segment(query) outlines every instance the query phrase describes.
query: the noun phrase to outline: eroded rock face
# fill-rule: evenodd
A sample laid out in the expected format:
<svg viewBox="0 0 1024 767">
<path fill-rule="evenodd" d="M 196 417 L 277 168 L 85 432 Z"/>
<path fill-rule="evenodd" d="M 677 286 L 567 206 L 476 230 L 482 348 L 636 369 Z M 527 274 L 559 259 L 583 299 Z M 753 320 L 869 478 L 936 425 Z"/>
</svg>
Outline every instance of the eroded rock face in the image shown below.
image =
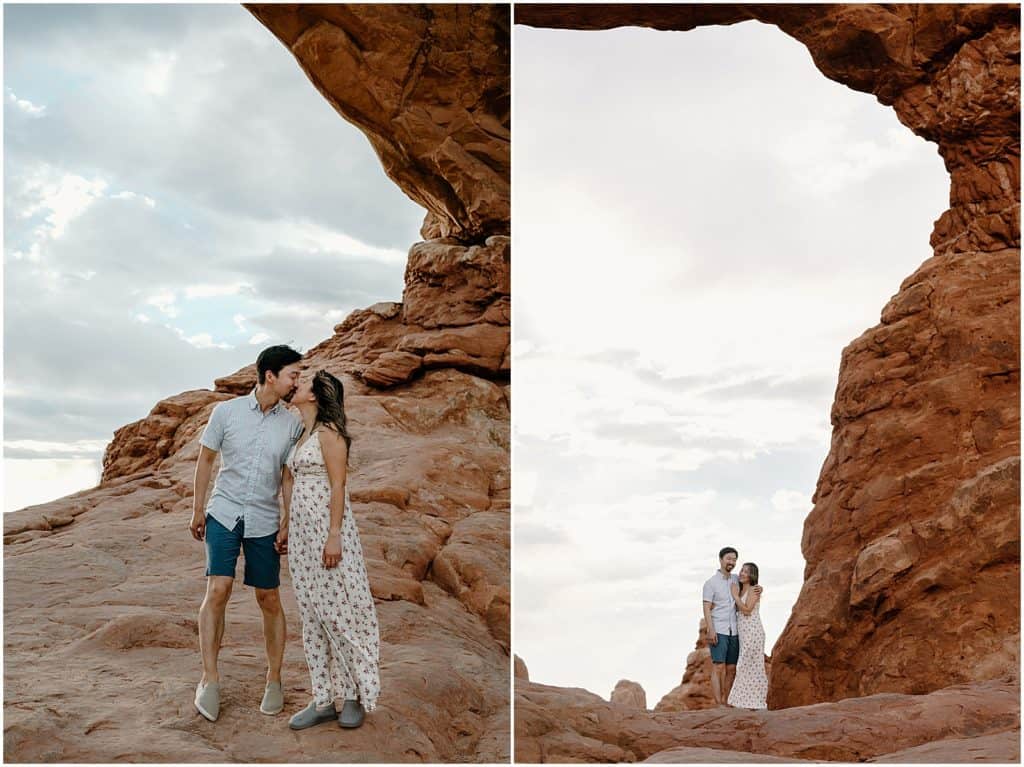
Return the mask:
<svg viewBox="0 0 1024 767">
<path fill-rule="evenodd" d="M 970 761 L 1019 761 L 1019 687 L 1015 679 L 1006 679 L 956 686 L 917 696 L 889 693 L 782 710 L 751 711 L 722 708 L 704 711 L 653 713 L 632 710 L 607 702 L 583 689 L 552 687 L 516 679 L 516 762 L 602 762 L 771 761 L 765 758 L 853 762 L 870 760 L 885 761 L 890 753 L 902 762 L 914 753 L 908 750 L 918 748 L 928 756 L 972 755 Z"/>
<path fill-rule="evenodd" d="M 463 242 L 478 242 L 490 234 L 508 234 L 510 213 L 510 6 L 498 4 L 281 4 L 245 4 L 246 8 L 287 46 L 315 86 L 342 116 L 366 134 L 390 178 L 428 211 L 421 235 L 426 239 L 453 237 Z"/>
<path fill-rule="evenodd" d="M 881 314 L 881 322 L 844 349 L 832 417 L 833 437 L 804 529 L 805 583 L 790 620 L 774 649 L 769 705 L 776 708 L 889 691 L 922 693 L 955 683 L 996 678 L 1019 664 L 1019 362 L 1020 134 L 1019 7 L 1012 5 L 516 5 L 516 21 L 537 26 L 589 29 L 634 25 L 676 30 L 755 19 L 772 24 L 805 44 L 819 69 L 831 79 L 877 96 L 911 131 L 937 144 L 951 177 L 950 209 L 937 220 L 930 240 L 935 255 L 905 280 Z"/>
<path fill-rule="evenodd" d="M 646 698 L 646 694 L 642 686 L 637 682 L 623 679 L 617 683 L 610 696 L 611 703 L 632 709 L 642 711 L 647 711 Z"/>
</svg>

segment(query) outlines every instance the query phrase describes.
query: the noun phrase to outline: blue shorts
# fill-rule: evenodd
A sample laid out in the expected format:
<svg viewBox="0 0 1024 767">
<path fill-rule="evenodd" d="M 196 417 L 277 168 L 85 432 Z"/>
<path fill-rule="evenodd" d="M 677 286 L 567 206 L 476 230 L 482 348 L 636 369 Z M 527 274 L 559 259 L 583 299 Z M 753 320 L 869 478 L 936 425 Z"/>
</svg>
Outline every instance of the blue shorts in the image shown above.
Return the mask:
<svg viewBox="0 0 1024 767">
<path fill-rule="evenodd" d="M 266 536 L 244 538 L 244 520 L 240 520 L 233 530 L 229 530 L 210 515 L 206 515 L 206 526 L 205 539 L 207 554 L 206 576 L 212 575 L 234 577 L 240 549 L 244 550 L 244 584 L 261 589 L 277 589 L 280 584 L 280 556 L 274 547 L 277 536 L 276 532 Z"/>
<path fill-rule="evenodd" d="M 738 635 L 729 635 L 718 633 L 717 636 L 718 640 L 717 644 L 713 646 L 709 646 L 713 663 L 725 663 L 728 665 L 736 665 L 739 654 L 739 639 Z"/>
</svg>

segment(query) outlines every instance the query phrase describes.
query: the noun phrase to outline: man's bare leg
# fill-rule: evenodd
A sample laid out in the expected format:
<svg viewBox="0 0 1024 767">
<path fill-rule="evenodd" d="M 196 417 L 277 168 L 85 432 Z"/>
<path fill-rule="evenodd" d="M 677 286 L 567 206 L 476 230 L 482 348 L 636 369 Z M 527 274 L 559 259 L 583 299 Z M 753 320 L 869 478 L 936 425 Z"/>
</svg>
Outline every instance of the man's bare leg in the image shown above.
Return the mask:
<svg viewBox="0 0 1024 767">
<path fill-rule="evenodd" d="M 736 673 L 736 664 L 730 664 L 725 666 L 725 682 L 723 690 L 724 690 L 724 701 L 727 701 L 733 685 Z"/>
<path fill-rule="evenodd" d="M 722 694 L 725 682 L 725 663 L 713 663 L 712 668 L 711 681 L 712 693 L 714 700 L 717 705 L 723 705 L 725 699 Z"/>
<path fill-rule="evenodd" d="M 233 577 L 212 575 L 207 577 L 207 588 L 205 597 L 199 611 L 199 638 L 203 669 L 203 673 L 200 683 L 204 685 L 213 682 L 219 682 L 217 662 L 224 632 L 226 607 L 232 591 Z"/>
<path fill-rule="evenodd" d="M 279 589 L 260 589 L 255 589 L 256 598 L 263 615 L 263 625 L 268 668 L 266 679 L 267 684 L 273 682 L 280 683 L 286 636 L 286 621 L 279 595 Z"/>
</svg>

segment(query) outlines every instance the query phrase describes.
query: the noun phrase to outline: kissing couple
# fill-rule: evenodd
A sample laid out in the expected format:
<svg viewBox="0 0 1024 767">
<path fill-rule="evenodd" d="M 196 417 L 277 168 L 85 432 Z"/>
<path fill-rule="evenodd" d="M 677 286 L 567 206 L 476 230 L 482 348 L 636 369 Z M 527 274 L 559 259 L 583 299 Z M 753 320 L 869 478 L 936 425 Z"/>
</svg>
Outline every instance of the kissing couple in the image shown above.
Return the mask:
<svg viewBox="0 0 1024 767">
<path fill-rule="evenodd" d="M 759 605 L 762 591 L 757 564 L 750 562 L 744 563 L 738 575 L 733 574 L 738 558 L 736 548 L 726 547 L 719 551 L 719 569 L 703 585 L 703 611 L 706 628 L 706 637 L 713 663 L 711 679 L 712 695 L 717 705 L 749 709 L 765 709 L 768 686 L 764 660 L 765 633 L 759 614 Z"/>
<path fill-rule="evenodd" d="M 256 360 L 258 383 L 250 394 L 217 403 L 200 440 L 190 532 L 195 539 L 206 543 L 206 593 L 199 612 L 199 641 L 203 671 L 193 702 L 198 712 L 211 722 L 219 718 L 220 680 L 217 663 L 225 627 L 225 611 L 232 590 L 239 553 L 244 552 L 244 583 L 252 588 L 262 613 L 268 672 L 259 711 L 270 716 L 285 709 L 281 675 L 287 626 L 279 592 L 281 555 L 288 554 L 293 587 L 300 612 L 303 645 L 311 679 L 312 701 L 290 718 L 289 727 L 298 730 L 335 719 L 343 729 L 361 726 L 366 711 L 374 710 L 379 693 L 379 627 L 358 531 L 351 509 L 347 485 L 350 438 L 347 427 L 342 381 L 324 369 L 307 375 L 300 364 L 303 355 L 286 345 L 265 348 Z M 204 505 L 216 454 L 222 459 L 209 502 Z"/>
</svg>

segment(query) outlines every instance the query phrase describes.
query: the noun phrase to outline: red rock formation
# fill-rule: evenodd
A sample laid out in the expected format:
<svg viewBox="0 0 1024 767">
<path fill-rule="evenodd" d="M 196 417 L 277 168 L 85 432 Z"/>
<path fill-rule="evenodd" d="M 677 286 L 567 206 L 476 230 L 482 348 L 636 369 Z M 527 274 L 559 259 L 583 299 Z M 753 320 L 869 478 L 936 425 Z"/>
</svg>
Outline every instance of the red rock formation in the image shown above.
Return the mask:
<svg viewBox="0 0 1024 767">
<path fill-rule="evenodd" d="M 907 279 L 881 313 L 881 322 L 844 349 L 832 418 L 833 437 L 804 530 L 805 582 L 790 620 L 775 647 L 769 704 L 775 708 L 889 691 L 921 693 L 963 681 L 991 679 L 1019 666 L 1019 611 L 1019 192 L 1019 7 L 1015 5 L 516 5 L 516 21 L 537 26 L 589 29 L 634 25 L 676 30 L 755 19 L 772 24 L 805 44 L 819 69 L 829 78 L 877 96 L 914 133 L 936 143 L 951 176 L 950 209 L 937 220 L 930 240 L 935 254 Z"/>
<path fill-rule="evenodd" d="M 756 712 L 733 709 L 657 713 L 631 711 L 578 688 L 560 688 L 516 680 L 516 762 L 673 762 L 696 758 L 700 761 L 760 762 L 764 757 L 851 762 L 870 760 L 887 761 L 890 753 L 900 761 L 913 754 L 909 749 L 919 748 L 927 756 L 972 755 L 972 761 L 1020 761 L 1019 689 L 1015 679 L 1006 679 L 950 687 L 924 695 L 883 694 L 781 710 Z"/>
<path fill-rule="evenodd" d="M 200 670 L 195 617 L 205 588 L 203 547 L 187 533 L 199 436 L 215 403 L 250 391 L 256 381 L 253 365 L 216 381 L 216 390 L 188 392 L 160 401 L 146 418 L 118 430 L 106 452 L 101 486 L 5 516 L 5 688 L 4 753 L 6 761 L 251 761 L 500 762 L 509 760 L 509 504 L 508 9 L 497 6 L 252 6 L 251 11 L 288 45 L 325 98 L 366 132 L 390 176 L 429 210 L 425 234 L 459 237 L 419 243 L 410 252 L 403 303 L 384 302 L 352 313 L 305 360 L 343 378 L 352 437 L 349 488 L 380 620 L 382 693 L 378 711 L 343 738 L 329 726 L 297 735 L 287 729 L 287 715 L 307 703 L 309 684 L 289 574 L 284 567 L 282 594 L 290 635 L 284 667 L 286 714 L 272 719 L 257 712 L 264 672 L 260 613 L 247 587 L 236 582 L 221 659 L 223 715 L 215 725 L 201 720 L 191 703 Z"/>
<path fill-rule="evenodd" d="M 514 655 L 514 677 L 529 680 L 529 675 L 528 668 L 522 658 L 518 655 Z"/>
<path fill-rule="evenodd" d="M 629 680 L 622 679 L 618 681 L 610 696 L 610 702 L 614 704 L 626 707 L 634 710 L 647 711 L 646 698 L 646 694 L 643 688 L 639 683 Z"/>
<path fill-rule="evenodd" d="M 510 150 L 509 5 L 494 4 L 267 4 L 245 6 L 287 46 L 312 82 L 341 116 L 364 131 L 388 174 L 408 196 L 429 211 L 421 234 L 426 238 L 454 237 L 463 242 L 478 242 L 493 234 L 507 234 L 510 214 Z"/>
</svg>

